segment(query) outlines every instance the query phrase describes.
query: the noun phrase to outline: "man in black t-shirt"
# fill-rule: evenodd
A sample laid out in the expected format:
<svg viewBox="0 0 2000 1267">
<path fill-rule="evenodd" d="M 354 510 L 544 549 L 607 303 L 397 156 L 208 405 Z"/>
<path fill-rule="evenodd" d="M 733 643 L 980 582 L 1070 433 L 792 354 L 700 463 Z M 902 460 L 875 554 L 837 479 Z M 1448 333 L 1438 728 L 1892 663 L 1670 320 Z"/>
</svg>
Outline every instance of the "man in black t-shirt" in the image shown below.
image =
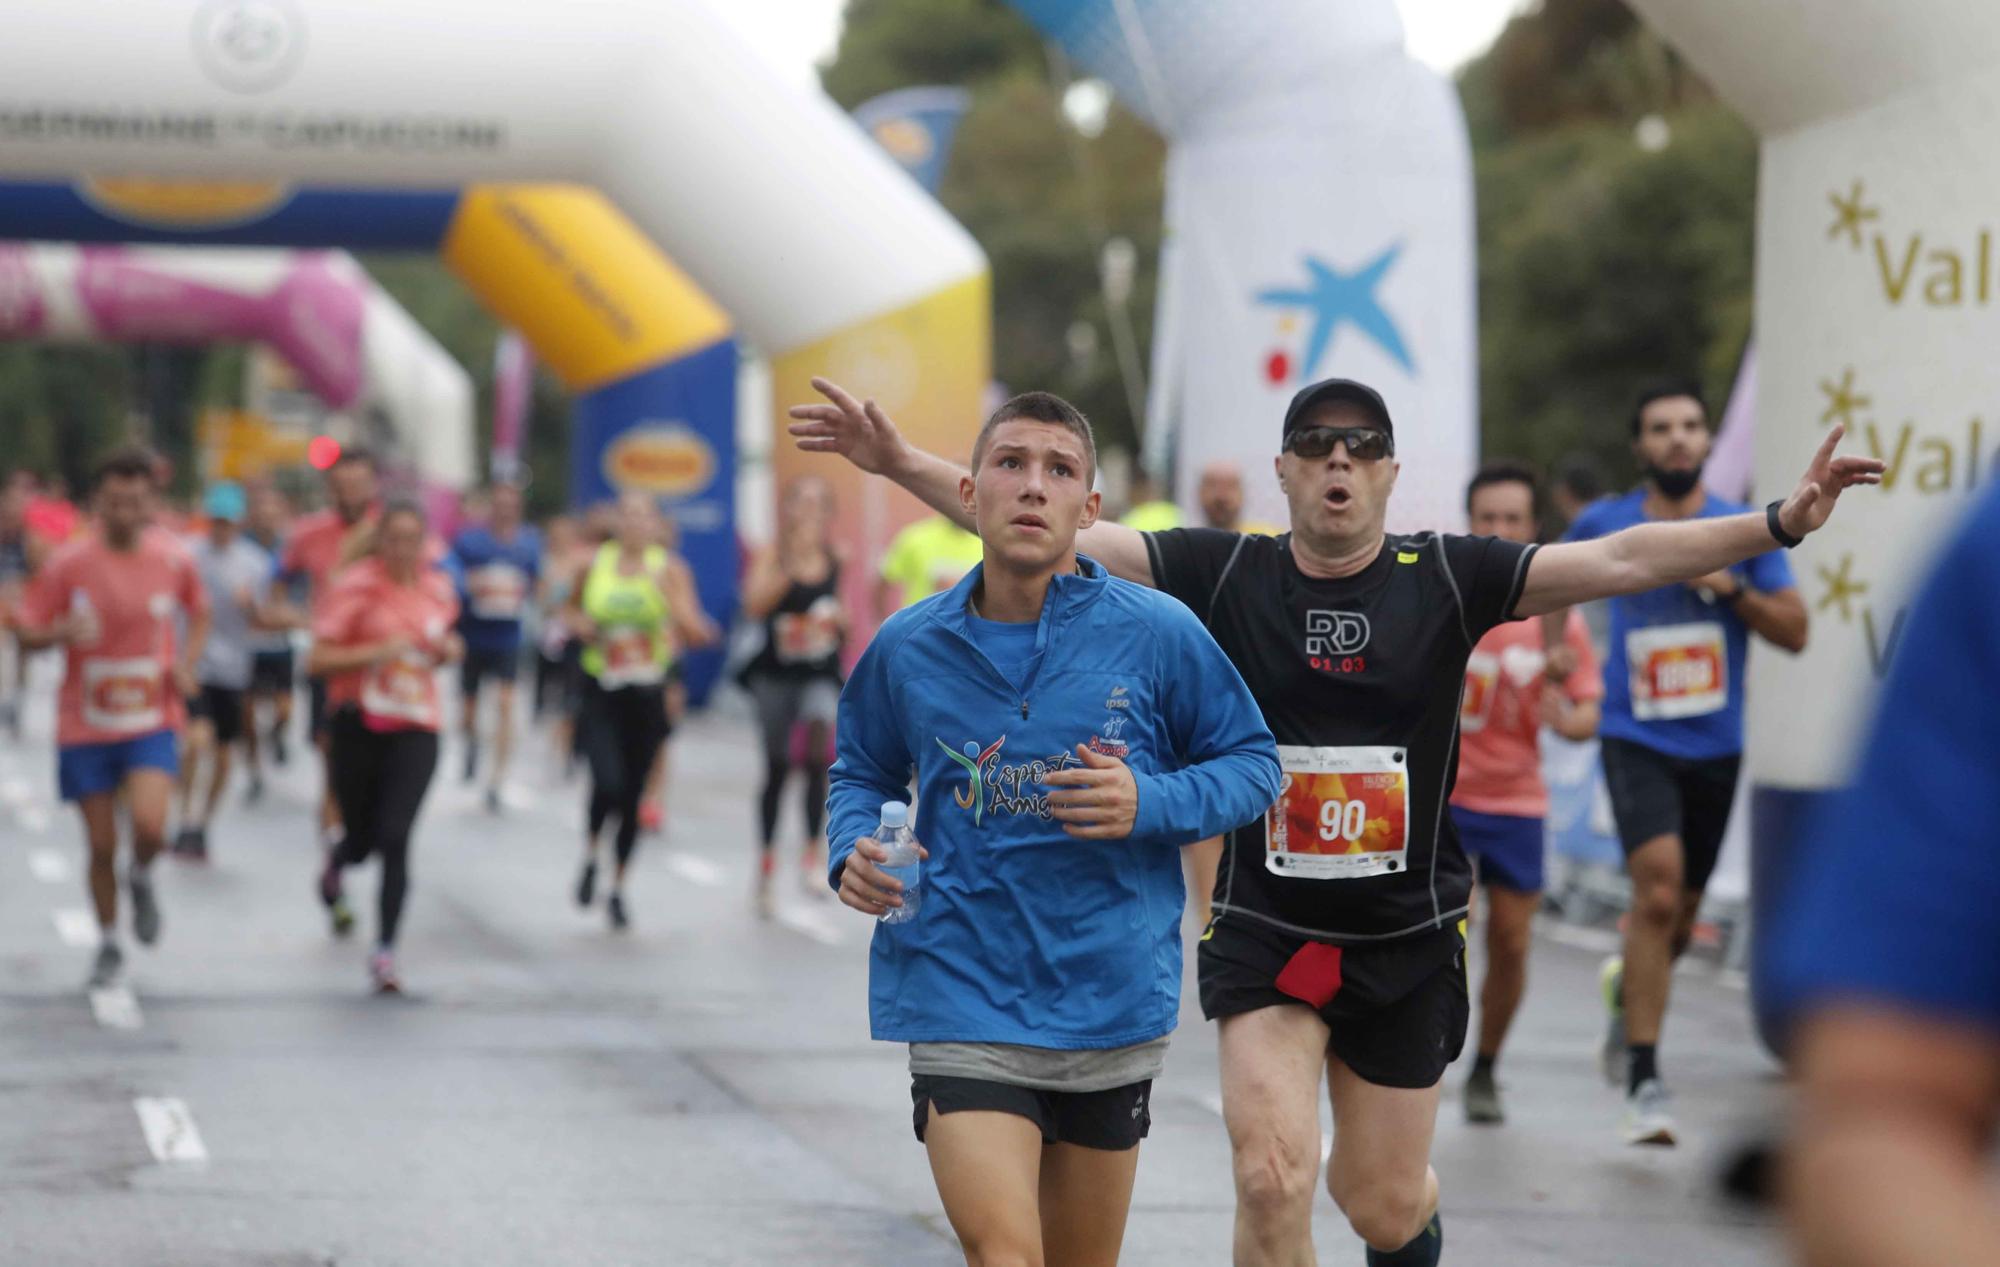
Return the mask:
<svg viewBox="0 0 2000 1267">
<path fill-rule="evenodd" d="M 1078 546 L 1115 575 L 1164 589 L 1193 608 L 1246 680 L 1278 742 L 1286 776 L 1279 800 L 1263 817 L 1231 832 L 1198 962 L 1203 1013 L 1220 1023 L 1223 1099 L 1235 1163 L 1237 1267 L 1311 1261 L 1311 1206 L 1319 1142 L 1317 1086 L 1324 1070 L 1338 1128 L 1326 1184 L 1378 1267 L 1428 1267 L 1440 1259 L 1437 1179 L 1428 1162 L 1443 1071 L 1462 1047 L 1468 1013 L 1462 929 L 1472 875 L 1445 809 L 1456 771 L 1459 694 L 1471 648 L 1496 623 L 1701 576 L 1818 529 L 1845 486 L 1879 482 L 1880 461 L 1832 456 L 1842 431 L 1834 427 L 1790 498 L 1758 514 L 1642 526 L 1592 541 L 1539 548 L 1494 538 L 1384 532 L 1387 503 L 1398 473 L 1390 411 L 1370 387 L 1332 379 L 1301 389 L 1285 413 L 1275 472 L 1289 502 L 1291 531 L 1275 538 L 1189 528 L 1145 535 L 1112 523 L 1085 530 Z M 941 512 L 962 519 L 957 465 L 909 447 L 881 410 L 815 378 L 830 404 L 794 407 L 800 449 L 841 454 L 865 471 L 887 475 Z"/>
</svg>

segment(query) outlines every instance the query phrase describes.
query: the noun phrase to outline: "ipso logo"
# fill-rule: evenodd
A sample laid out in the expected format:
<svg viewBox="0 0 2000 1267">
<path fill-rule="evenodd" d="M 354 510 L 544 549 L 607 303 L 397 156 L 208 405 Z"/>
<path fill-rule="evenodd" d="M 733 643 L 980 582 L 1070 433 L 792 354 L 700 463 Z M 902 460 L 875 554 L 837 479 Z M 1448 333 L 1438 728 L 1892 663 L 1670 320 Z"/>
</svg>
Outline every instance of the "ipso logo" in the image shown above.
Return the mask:
<svg viewBox="0 0 2000 1267">
<path fill-rule="evenodd" d="M 264 92 L 280 85 L 294 73 L 304 57 L 306 38 L 305 16 L 296 0 L 204 0 L 195 14 L 193 40 L 195 58 L 212 80 L 228 90 L 246 93 Z"/>
</svg>

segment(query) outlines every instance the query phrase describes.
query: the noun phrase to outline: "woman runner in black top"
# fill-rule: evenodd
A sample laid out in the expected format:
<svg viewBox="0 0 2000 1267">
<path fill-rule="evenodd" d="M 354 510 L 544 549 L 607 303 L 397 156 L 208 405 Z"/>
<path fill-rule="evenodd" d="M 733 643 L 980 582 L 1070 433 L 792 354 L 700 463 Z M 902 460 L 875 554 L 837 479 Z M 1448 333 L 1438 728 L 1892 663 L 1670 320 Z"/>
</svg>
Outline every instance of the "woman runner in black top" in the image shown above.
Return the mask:
<svg viewBox="0 0 2000 1267">
<path fill-rule="evenodd" d="M 842 682 L 840 658 L 848 624 L 839 594 L 842 559 L 827 539 L 833 504 L 827 484 L 816 478 L 800 478 L 789 484 L 780 503 L 777 541 L 756 556 L 744 589 L 745 615 L 763 622 L 763 644 L 741 676 L 754 701 L 767 772 L 759 795 L 760 861 L 755 898 L 761 916 L 774 915 L 775 842 L 784 784 L 794 763 L 803 770 L 804 839 L 800 856 L 801 890 L 817 899 L 829 896 L 823 880 L 823 830 L 831 751 L 831 734 Z"/>
</svg>

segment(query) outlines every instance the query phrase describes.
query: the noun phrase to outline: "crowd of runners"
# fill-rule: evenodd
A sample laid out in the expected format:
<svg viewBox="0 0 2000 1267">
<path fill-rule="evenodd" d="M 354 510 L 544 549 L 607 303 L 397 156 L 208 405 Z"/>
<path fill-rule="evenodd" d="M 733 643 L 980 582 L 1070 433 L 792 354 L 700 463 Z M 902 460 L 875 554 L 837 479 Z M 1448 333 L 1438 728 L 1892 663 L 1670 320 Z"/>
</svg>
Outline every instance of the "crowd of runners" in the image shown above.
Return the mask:
<svg viewBox="0 0 2000 1267">
<path fill-rule="evenodd" d="M 1787 495 L 1755 510 L 1710 494 L 1700 480 L 1712 428 L 1698 389 L 1670 382 L 1640 394 L 1629 427 L 1643 481 L 1627 494 L 1566 504 L 1525 465 L 1493 461 L 1464 490 L 1469 534 L 1384 530 L 1399 468 L 1394 420 L 1376 391 L 1345 379 L 1307 386 L 1269 426 L 1287 525 L 1243 524 L 1243 471 L 1222 464 L 1200 474 L 1201 527 L 1176 527 L 1171 506 L 1144 507 L 1149 531 L 1100 517 L 1095 438 L 1081 413 L 1049 393 L 1017 395 L 983 423 L 966 465 L 912 448 L 880 409 L 818 379 L 824 402 L 794 408 L 797 443 L 898 483 L 933 509 L 879 560 L 872 640 L 842 597 L 857 560 L 834 534 L 830 485 L 805 477 L 780 490 L 775 539 L 746 557 L 732 675 L 749 699 L 765 769 L 755 803 L 756 912 L 773 912 L 783 802 L 800 787 L 802 887 L 878 918 L 903 902 L 874 829 L 886 802 L 913 801 L 925 893 L 917 918 L 876 928 L 868 1003 L 875 1038 L 908 1044 L 914 1129 L 971 1263 L 1115 1262 L 1157 1077 L 1180 1012 L 1183 910 L 1196 911 L 1199 1005 L 1217 1026 L 1236 1195 L 1237 1264 L 1310 1264 L 1323 1085 L 1336 1125 L 1324 1183 L 1375 1264 L 1437 1264 L 1445 1241 L 1431 1142 L 1446 1069 L 1477 1033 L 1461 1104 L 1473 1123 L 1504 1123 L 1503 1046 L 1525 991 L 1530 931 L 1544 888 L 1543 734 L 1598 740 L 1633 892 L 1622 954 L 1605 964 L 1603 1070 L 1626 1094 L 1622 1138 L 1640 1146 L 1677 1142 L 1660 1043 L 1674 961 L 1686 951 L 1736 791 L 1748 641 L 1801 649 L 1808 621 L 1783 552 L 1825 523 L 1844 489 L 1878 482 L 1880 462 L 1838 455 L 1834 428 Z M 326 472 L 323 509 L 298 516 L 275 488 L 212 484 L 187 513 L 168 507 L 159 459 L 135 449 L 106 458 L 77 510 L 18 479 L 0 497 L 0 616 L 21 652 L 63 650 L 57 733 L 59 791 L 81 814 L 101 940 L 88 980 L 101 987 L 121 973 L 121 897 L 140 943 L 163 932 L 152 871 L 162 851 L 204 861 L 236 769 L 255 800 L 270 765 L 311 758 L 321 774 L 312 885 L 334 937 L 353 935 L 348 876 L 379 860 L 368 979 L 391 992 L 417 822 L 451 725 L 486 813 L 508 813 L 508 767 L 528 716 L 548 721 L 563 759 L 584 769 L 574 901 L 629 927 L 628 867 L 645 832 L 660 827 L 669 742 L 686 703 L 681 657 L 723 639 L 658 507 L 640 495 L 531 527 L 518 487 L 492 487 L 448 535 L 419 502 L 386 496 L 375 459 L 350 449 Z M 1476 1032 L 1466 962 L 1469 937 L 1486 947 Z M 310 758 L 292 742 L 295 690 L 306 689 Z M 6 672 L 0 722 L 17 725 L 21 676 Z M 1608 631 L 1594 639 L 1579 605 L 1607 599 Z M 1567 530 L 1543 544 L 1555 500 Z"/>
</svg>

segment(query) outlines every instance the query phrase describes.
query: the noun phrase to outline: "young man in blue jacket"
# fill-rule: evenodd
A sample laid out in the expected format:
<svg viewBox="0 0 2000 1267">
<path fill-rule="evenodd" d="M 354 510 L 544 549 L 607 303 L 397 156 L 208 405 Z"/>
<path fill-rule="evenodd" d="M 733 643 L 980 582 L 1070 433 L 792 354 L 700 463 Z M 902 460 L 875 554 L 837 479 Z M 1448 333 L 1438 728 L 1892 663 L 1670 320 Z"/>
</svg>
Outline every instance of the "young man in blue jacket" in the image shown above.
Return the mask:
<svg viewBox="0 0 2000 1267">
<path fill-rule="evenodd" d="M 1274 741 L 1241 677 L 1191 612 L 1169 597 L 1114 578 L 1075 551 L 1077 532 L 1096 521 L 1095 450 L 1087 420 L 1059 397 L 1031 392 L 1008 402 L 981 428 L 959 496 L 983 543 L 983 563 L 955 587 L 892 616 L 860 659 L 842 695 L 830 797 L 830 877 L 845 904 L 877 917 L 903 901 L 872 835 L 884 801 L 903 801 L 913 771 L 918 782 L 916 835 L 926 846 L 921 903 L 911 921 L 876 928 L 869 998 L 873 1037 L 910 1044 L 915 1129 L 968 1262 L 1044 1262 L 1056 1267 L 1116 1263 L 1150 1099 L 1180 1007 L 1183 886 L 1179 847 L 1242 824 L 1272 805 L 1281 781 Z"/>
</svg>

